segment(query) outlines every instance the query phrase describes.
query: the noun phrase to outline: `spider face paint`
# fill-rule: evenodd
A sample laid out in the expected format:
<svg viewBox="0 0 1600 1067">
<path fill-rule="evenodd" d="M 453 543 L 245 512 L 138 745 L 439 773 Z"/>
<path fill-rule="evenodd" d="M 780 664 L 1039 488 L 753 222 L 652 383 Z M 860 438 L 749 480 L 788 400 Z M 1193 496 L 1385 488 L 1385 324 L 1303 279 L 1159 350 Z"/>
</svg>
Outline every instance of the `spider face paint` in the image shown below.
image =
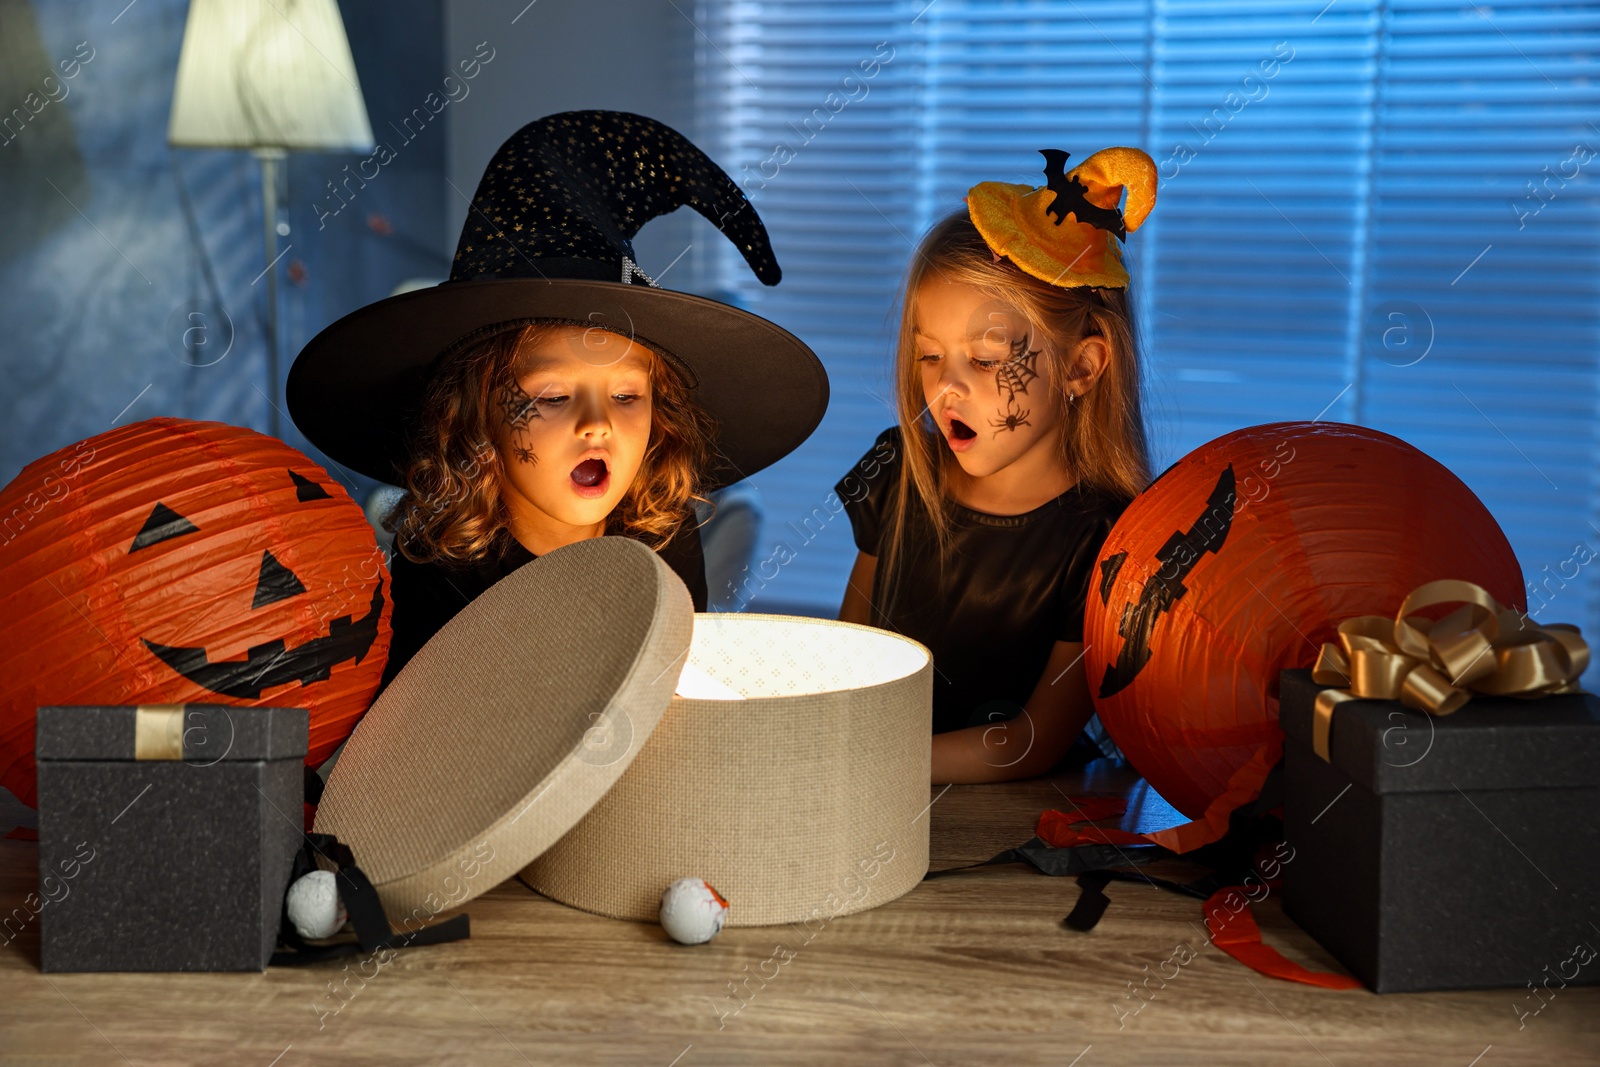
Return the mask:
<svg viewBox="0 0 1600 1067">
<path fill-rule="evenodd" d="M 515 439 L 510 451 L 520 463 L 537 464 L 537 457 L 527 443 L 525 429 L 532 420 L 541 418 L 538 399 L 527 394 L 522 388 L 515 374 L 508 371 L 503 382 L 496 392 L 494 401 L 500 424 Z"/>
<path fill-rule="evenodd" d="M 990 419 L 990 425 L 997 435 L 1001 432 L 1014 432 L 1021 426 L 1032 425 L 1027 421 L 1031 411 L 1020 407 L 1016 397 L 1027 394 L 1029 384 L 1039 377 L 1034 363 L 1040 353 L 1039 349 L 1029 350 L 1030 336 L 1025 335 L 1010 345 L 1010 358 L 995 368 L 995 379 L 997 391 L 1004 401 L 998 419 Z"/>
</svg>

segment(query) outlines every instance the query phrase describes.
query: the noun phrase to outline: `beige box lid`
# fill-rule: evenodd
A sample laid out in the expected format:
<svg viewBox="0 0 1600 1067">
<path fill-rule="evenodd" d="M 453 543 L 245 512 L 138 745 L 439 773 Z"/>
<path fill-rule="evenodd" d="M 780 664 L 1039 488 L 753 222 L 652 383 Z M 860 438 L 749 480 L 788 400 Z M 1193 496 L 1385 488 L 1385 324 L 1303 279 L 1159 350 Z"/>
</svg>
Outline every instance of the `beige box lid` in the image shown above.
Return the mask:
<svg viewBox="0 0 1600 1067">
<path fill-rule="evenodd" d="M 494 584 L 441 629 L 405 666 L 367 713 L 338 758 L 317 813 L 315 829 L 348 843 L 396 926 L 414 929 L 513 876 L 570 830 L 627 770 L 669 705 L 690 647 L 695 615 L 688 589 L 656 553 L 630 537 L 604 537 L 575 543 L 535 559 Z"/>
</svg>

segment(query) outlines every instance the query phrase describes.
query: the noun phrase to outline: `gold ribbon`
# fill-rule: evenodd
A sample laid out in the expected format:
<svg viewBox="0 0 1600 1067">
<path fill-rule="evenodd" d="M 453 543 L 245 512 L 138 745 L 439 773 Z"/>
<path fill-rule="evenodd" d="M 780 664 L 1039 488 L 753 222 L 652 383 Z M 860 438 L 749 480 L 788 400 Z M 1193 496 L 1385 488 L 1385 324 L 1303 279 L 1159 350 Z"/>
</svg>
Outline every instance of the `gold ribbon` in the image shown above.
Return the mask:
<svg viewBox="0 0 1600 1067">
<path fill-rule="evenodd" d="M 1350 699 L 1398 700 L 1402 705 L 1440 717 L 1455 712 L 1476 693 L 1527 698 L 1579 691 L 1577 681 L 1589 664 L 1589 649 L 1577 627 L 1565 624 L 1537 625 L 1523 613 L 1507 610 L 1481 587 L 1471 582 L 1445 579 L 1422 584 L 1405 597 L 1394 619 L 1365 615 L 1345 620 L 1338 628 L 1339 644 L 1324 643 L 1311 676 L 1318 684 L 1332 687 L 1319 692 L 1314 703 L 1313 748 L 1320 757 L 1329 761 L 1329 735 L 1336 705 Z M 1463 605 L 1434 623 L 1411 614 L 1418 609 L 1451 602 Z"/>
<path fill-rule="evenodd" d="M 134 760 L 181 760 L 183 756 L 184 715 L 186 704 L 167 704 L 163 705 L 142 705 L 136 706 Z"/>
</svg>

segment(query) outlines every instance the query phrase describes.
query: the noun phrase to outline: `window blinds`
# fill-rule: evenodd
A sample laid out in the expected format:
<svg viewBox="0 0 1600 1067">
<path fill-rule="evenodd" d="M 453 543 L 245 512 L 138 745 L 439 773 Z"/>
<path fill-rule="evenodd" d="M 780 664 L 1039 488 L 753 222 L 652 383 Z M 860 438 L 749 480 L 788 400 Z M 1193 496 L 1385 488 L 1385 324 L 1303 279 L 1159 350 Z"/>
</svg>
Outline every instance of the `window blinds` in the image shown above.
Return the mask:
<svg viewBox="0 0 1600 1067">
<path fill-rule="evenodd" d="M 1477 6 L 1426 0 L 1201 2 L 1197 0 L 918 0 L 913 2 L 708 0 L 697 7 L 701 137 L 751 196 L 771 230 L 786 281 L 768 291 L 723 259 L 717 277 L 745 305 L 806 338 L 829 367 L 834 399 L 822 427 L 800 451 L 755 479 L 767 502 L 766 548 L 785 541 L 793 558 L 751 589 L 753 606 L 832 614 L 854 554 L 846 515 L 830 513 L 828 490 L 893 417 L 888 401 L 894 301 L 913 243 L 979 179 L 1041 183 L 1041 147 L 1065 147 L 1078 160 L 1106 144 L 1138 144 L 1160 165 L 1160 206 L 1129 244 L 1141 313 L 1149 417 L 1158 471 L 1198 444 L 1246 424 L 1320 418 L 1366 424 L 1411 441 L 1463 477 L 1499 519 L 1522 560 L 1535 617 L 1600 630 L 1600 202 L 1600 7 L 1516 2 Z"/>
</svg>

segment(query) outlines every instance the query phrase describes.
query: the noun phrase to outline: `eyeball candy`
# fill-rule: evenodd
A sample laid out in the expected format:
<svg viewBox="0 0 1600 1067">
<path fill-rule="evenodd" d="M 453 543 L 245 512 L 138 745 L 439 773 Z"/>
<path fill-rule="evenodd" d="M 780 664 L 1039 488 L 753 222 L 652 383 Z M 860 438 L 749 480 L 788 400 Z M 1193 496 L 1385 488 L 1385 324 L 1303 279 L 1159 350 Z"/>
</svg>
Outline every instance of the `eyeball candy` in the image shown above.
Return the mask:
<svg viewBox="0 0 1600 1067">
<path fill-rule="evenodd" d="M 311 940 L 332 937 L 347 921 L 347 913 L 338 893 L 335 873 L 316 869 L 293 882 L 287 893 L 286 906 L 289 920 L 301 937 Z"/>
<path fill-rule="evenodd" d="M 662 896 L 659 914 L 660 923 L 666 933 L 676 941 L 683 944 L 698 944 L 708 942 L 722 929 L 729 909 L 728 902 L 702 878 L 690 877 L 678 880 L 668 887 Z"/>
</svg>

